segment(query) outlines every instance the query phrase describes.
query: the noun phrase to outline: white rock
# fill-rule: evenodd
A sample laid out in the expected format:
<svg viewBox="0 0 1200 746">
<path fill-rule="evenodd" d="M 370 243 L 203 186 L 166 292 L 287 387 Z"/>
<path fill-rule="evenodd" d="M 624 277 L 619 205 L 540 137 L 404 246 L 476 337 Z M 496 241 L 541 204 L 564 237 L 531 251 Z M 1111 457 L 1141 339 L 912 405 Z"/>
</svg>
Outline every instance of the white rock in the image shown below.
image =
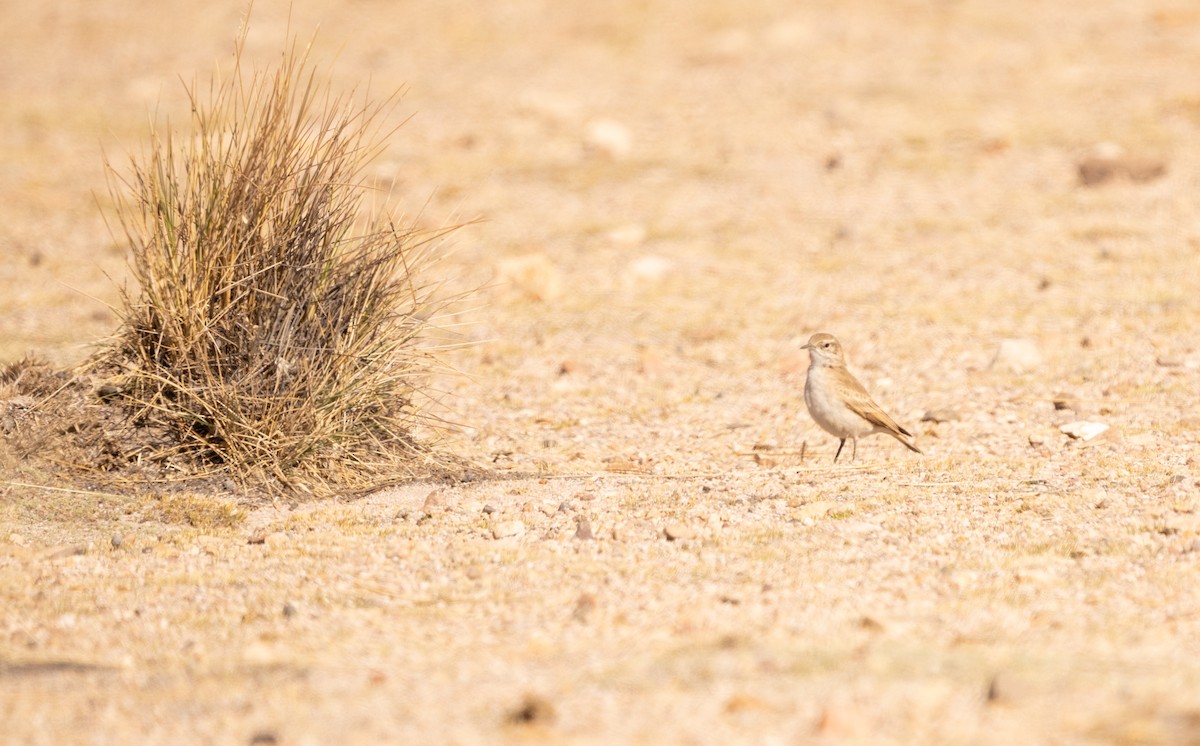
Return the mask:
<svg viewBox="0 0 1200 746">
<path fill-rule="evenodd" d="M 591 121 L 587 126 L 584 140 L 587 147 L 614 159 L 620 159 L 626 157 L 631 153 L 633 146 L 633 138 L 632 134 L 627 126 L 615 120 L 609 119 L 599 119 Z"/>
<path fill-rule="evenodd" d="M 659 255 L 648 254 L 639 257 L 631 261 L 628 266 L 630 276 L 638 280 L 654 282 L 660 280 L 670 272 L 673 266 L 671 261 Z"/>
<path fill-rule="evenodd" d="M 1072 438 L 1086 441 L 1095 438 L 1110 429 L 1109 425 L 1101 422 L 1091 421 L 1077 421 L 1061 425 L 1060 431 Z"/>
<path fill-rule="evenodd" d="M 493 538 L 498 539 L 520 536 L 525 533 L 525 524 L 519 520 L 511 520 L 499 523 L 493 527 L 492 532 Z"/>
<path fill-rule="evenodd" d="M 1022 339 L 1005 339 L 1000 344 L 991 363 L 991 367 L 1004 369 L 1019 373 L 1031 370 L 1039 366 L 1042 361 L 1042 356 L 1036 344 L 1032 340 Z"/>
<path fill-rule="evenodd" d="M 673 522 L 664 526 L 663 535 L 669 540 L 674 541 L 692 538 L 695 536 L 695 531 L 682 522 Z"/>
</svg>

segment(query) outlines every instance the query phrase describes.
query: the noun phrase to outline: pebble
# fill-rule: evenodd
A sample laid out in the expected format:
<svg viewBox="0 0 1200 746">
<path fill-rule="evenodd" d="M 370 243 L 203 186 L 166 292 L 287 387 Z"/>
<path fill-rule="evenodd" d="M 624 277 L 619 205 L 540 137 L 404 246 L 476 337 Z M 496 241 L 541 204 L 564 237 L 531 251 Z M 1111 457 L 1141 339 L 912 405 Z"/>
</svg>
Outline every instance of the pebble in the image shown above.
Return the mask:
<svg viewBox="0 0 1200 746">
<path fill-rule="evenodd" d="M 524 534 L 525 530 L 525 524 L 519 520 L 511 520 L 501 522 L 494 526 L 492 530 L 493 538 L 500 539 L 519 536 Z"/>
<path fill-rule="evenodd" d="M 664 526 L 663 533 L 666 538 L 671 541 L 676 541 L 695 537 L 695 531 L 682 522 L 674 522 Z"/>
<path fill-rule="evenodd" d="M 588 617 L 598 604 L 593 594 L 589 593 L 583 593 L 578 598 L 573 608 L 572 615 L 577 621 L 586 622 Z"/>
<path fill-rule="evenodd" d="M 1027 372 L 1040 366 L 1042 362 L 1042 356 L 1035 342 L 1027 339 L 1006 339 L 1000 343 L 992 360 L 991 367 L 1007 370 L 1017 373 Z"/>
<path fill-rule="evenodd" d="M 591 540 L 595 538 L 592 529 L 590 522 L 586 519 L 581 519 L 578 523 L 574 538 L 581 540 Z"/>
<path fill-rule="evenodd" d="M 509 722 L 515 725 L 548 724 L 555 720 L 556 714 L 553 706 L 546 698 L 531 694 L 526 694 L 521 703 L 509 713 L 508 718 Z"/>
<path fill-rule="evenodd" d="M 121 547 L 124 542 L 124 536 L 120 533 L 115 533 L 111 538 L 111 545 L 113 549 L 117 549 Z"/>
<path fill-rule="evenodd" d="M 589 150 L 595 151 L 615 160 L 625 158 L 631 153 L 633 146 L 633 135 L 627 126 L 615 120 L 604 118 L 594 120 L 587 125 L 584 140 L 585 144 Z"/>
<path fill-rule="evenodd" d="M 1166 535 L 1177 534 L 1200 534 L 1200 514 L 1188 513 L 1182 514 L 1173 514 L 1166 517 L 1161 532 Z"/>
<path fill-rule="evenodd" d="M 1071 438 L 1086 441 L 1091 440 L 1109 430 L 1110 426 L 1104 423 L 1095 421 L 1077 421 L 1062 425 L 1059 430 Z"/>
<path fill-rule="evenodd" d="M 1058 393 L 1051 399 L 1055 410 L 1059 411 L 1066 410 L 1070 410 L 1076 412 L 1080 412 L 1080 403 L 1077 397 L 1070 394 L 1062 393 Z"/>
<path fill-rule="evenodd" d="M 1127 154 L 1124 148 L 1115 143 L 1103 142 L 1093 147 L 1090 152 L 1078 160 L 1076 164 L 1077 173 L 1080 185 L 1091 187 L 1122 178 L 1135 183 L 1152 181 L 1165 175 L 1167 168 L 1166 163 L 1159 159 Z"/>
<path fill-rule="evenodd" d="M 985 701 L 989 704 L 1011 704 L 1015 702 L 1028 699 L 1034 694 L 1029 682 L 1006 672 L 998 672 L 992 676 L 988 682 L 985 692 Z"/>
<path fill-rule="evenodd" d="M 962 420 L 961 414 L 957 410 L 950 408 L 937 408 L 939 409 L 927 410 L 922 417 L 920 421 L 939 423 Z"/>
<path fill-rule="evenodd" d="M 446 499 L 444 493 L 440 490 L 434 490 L 429 493 L 424 500 L 423 507 L 426 512 L 431 512 L 434 510 L 443 510 L 446 505 Z"/>
<path fill-rule="evenodd" d="M 646 254 L 631 261 L 628 266 L 629 277 L 637 280 L 651 282 L 656 282 L 666 277 L 674 269 L 671 261 L 661 256 L 654 254 Z"/>
</svg>

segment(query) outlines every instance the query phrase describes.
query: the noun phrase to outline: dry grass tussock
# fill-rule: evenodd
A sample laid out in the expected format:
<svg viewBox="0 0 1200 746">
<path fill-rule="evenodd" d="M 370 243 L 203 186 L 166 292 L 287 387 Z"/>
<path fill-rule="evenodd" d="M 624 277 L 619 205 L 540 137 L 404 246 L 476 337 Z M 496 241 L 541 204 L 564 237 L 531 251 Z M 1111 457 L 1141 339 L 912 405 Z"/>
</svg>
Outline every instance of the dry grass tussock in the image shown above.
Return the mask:
<svg viewBox="0 0 1200 746">
<path fill-rule="evenodd" d="M 168 125 L 124 177 L 109 163 L 110 187 L 136 288 L 124 290 L 120 329 L 79 372 L 96 387 L 78 400 L 105 413 L 100 426 L 55 424 L 58 431 L 96 431 L 86 450 L 93 453 L 101 440 L 108 458 L 77 465 L 92 471 L 116 471 L 129 464 L 158 478 L 231 477 L 244 484 L 320 492 L 336 489 L 362 489 L 447 465 L 430 444 L 413 433 L 418 427 L 440 425 L 429 377 L 438 367 L 434 322 L 444 318 L 448 301 L 438 282 L 427 281 L 444 233 L 399 226 L 387 211 L 363 219 L 364 197 L 371 193 L 363 170 L 393 132 L 382 125 L 398 97 L 375 103 L 331 92 L 295 45 L 275 70 L 244 73 L 239 45 L 231 75 L 214 77 L 205 98 L 191 85 L 191 131 L 183 136 Z"/>
</svg>

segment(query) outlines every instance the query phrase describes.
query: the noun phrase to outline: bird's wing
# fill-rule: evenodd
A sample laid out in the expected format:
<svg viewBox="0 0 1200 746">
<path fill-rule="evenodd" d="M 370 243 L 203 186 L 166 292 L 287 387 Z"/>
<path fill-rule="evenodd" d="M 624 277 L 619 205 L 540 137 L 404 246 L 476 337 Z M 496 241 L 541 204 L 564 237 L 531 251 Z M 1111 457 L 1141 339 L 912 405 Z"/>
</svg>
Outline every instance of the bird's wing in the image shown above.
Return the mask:
<svg viewBox="0 0 1200 746">
<path fill-rule="evenodd" d="M 895 434 L 901 434 L 912 437 L 905 429 L 900 426 L 876 403 L 858 380 L 849 374 L 841 381 L 845 386 L 844 394 L 846 405 L 854 412 L 873 424 Z"/>
</svg>

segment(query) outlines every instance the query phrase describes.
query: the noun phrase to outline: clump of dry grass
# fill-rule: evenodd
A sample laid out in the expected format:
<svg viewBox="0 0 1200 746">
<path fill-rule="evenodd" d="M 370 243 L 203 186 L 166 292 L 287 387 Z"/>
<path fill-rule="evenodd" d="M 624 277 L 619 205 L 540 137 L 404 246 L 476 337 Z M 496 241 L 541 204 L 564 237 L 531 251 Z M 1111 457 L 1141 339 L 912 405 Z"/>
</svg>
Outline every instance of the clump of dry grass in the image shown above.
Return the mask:
<svg viewBox="0 0 1200 746">
<path fill-rule="evenodd" d="M 191 85 L 191 132 L 182 135 L 169 126 L 153 137 L 147 154 L 133 159 L 131 176 L 121 178 L 109 163 L 110 186 L 137 289 L 124 292 L 120 330 L 93 360 L 92 368 L 111 378 L 105 396 L 128 407 L 133 425 L 170 433 L 170 445 L 138 457 L 176 465 L 184 458 L 199 471 L 224 471 L 245 483 L 285 485 L 302 489 L 367 486 L 425 469 L 437 459 L 414 435 L 414 427 L 431 419 L 428 376 L 437 364 L 427 340 L 431 320 L 445 307 L 435 297 L 436 284 L 424 281 L 444 231 L 426 232 L 399 226 L 387 212 L 363 219 L 364 199 L 370 192 L 363 170 L 391 133 L 381 126 L 397 97 L 376 104 L 330 93 L 329 83 L 320 83 L 305 54 L 293 47 L 276 70 L 243 74 L 239 43 L 232 75 L 214 79 L 205 98 Z"/>
</svg>

